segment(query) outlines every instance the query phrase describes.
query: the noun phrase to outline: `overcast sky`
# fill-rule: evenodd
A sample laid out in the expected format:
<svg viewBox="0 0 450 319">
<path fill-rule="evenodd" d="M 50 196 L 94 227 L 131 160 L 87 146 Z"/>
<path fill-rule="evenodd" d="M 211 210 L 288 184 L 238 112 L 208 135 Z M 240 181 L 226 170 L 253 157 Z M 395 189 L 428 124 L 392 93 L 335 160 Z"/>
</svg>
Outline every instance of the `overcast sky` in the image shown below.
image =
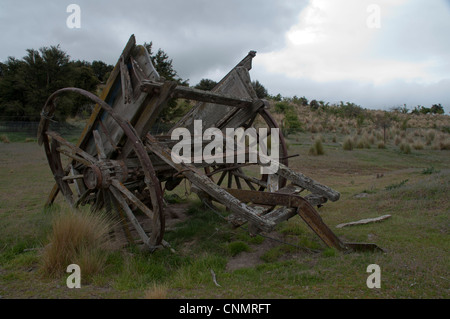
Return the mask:
<svg viewBox="0 0 450 319">
<path fill-rule="evenodd" d="M 162 48 L 173 60 L 174 66 L 181 78 L 188 79 L 191 85 L 196 85 L 203 77 L 218 81 L 251 50 L 257 51 L 251 73 L 252 79 L 259 80 L 273 96 L 278 93 L 284 96 L 301 96 L 333 103 L 351 101 L 367 108 L 385 109 L 406 104 L 410 109 L 419 104 L 429 107 L 435 103 L 442 103 L 448 115 L 450 107 L 450 0 L 255 0 L 146 0 L 48 1 L 0 0 L 0 61 L 5 61 L 10 56 L 21 58 L 26 55 L 26 49 L 59 44 L 72 58 L 89 61 L 101 60 L 114 65 L 130 35 L 134 33 L 139 44 L 152 41 L 155 49 Z M 68 28 L 66 21 L 73 12 L 66 12 L 69 4 L 77 4 L 81 10 L 80 28 Z"/>
</svg>

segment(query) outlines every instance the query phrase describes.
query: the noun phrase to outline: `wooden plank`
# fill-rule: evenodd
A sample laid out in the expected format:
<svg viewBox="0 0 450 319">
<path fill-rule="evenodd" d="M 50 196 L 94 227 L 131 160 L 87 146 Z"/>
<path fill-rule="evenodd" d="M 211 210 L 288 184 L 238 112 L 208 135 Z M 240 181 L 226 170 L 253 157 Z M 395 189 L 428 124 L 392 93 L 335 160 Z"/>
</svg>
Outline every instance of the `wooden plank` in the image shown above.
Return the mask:
<svg viewBox="0 0 450 319">
<path fill-rule="evenodd" d="M 345 223 L 340 224 L 335 227 L 337 228 L 341 228 L 349 226 L 360 225 L 378 222 L 389 218 L 392 216 L 390 215 L 384 215 L 379 217 L 373 218 L 362 219 L 357 221 Z"/>
<path fill-rule="evenodd" d="M 80 137 L 78 141 L 77 146 L 82 147 L 85 142 L 86 142 L 87 138 L 91 132 L 95 122 L 98 118 L 102 112 L 102 108 L 97 103 L 89 120 Z M 114 68 L 111 72 L 105 87 L 102 91 L 100 98 L 105 101 L 110 93 L 112 88 L 118 77 L 120 70 L 120 57 Z M 131 52 L 136 44 L 136 39 L 133 33 L 129 39 L 123 51 L 122 52 L 121 57 L 128 58 Z"/>
<path fill-rule="evenodd" d="M 152 97 L 143 110 L 139 115 L 137 121 L 134 126 L 139 138 L 143 138 L 147 133 L 155 122 L 158 115 L 171 97 L 170 96 L 176 86 L 176 83 L 167 82 L 162 84 L 160 94 L 151 96 Z M 122 149 L 122 153 L 120 157 L 125 159 L 129 155 L 133 148 L 133 144 L 131 141 L 127 141 Z"/>
<path fill-rule="evenodd" d="M 110 97 L 106 100 L 111 106 L 112 109 L 123 118 L 128 121 L 134 126 L 138 123 L 143 121 L 141 115 L 145 113 L 153 99 L 153 95 L 139 90 L 140 83 L 133 70 L 133 80 L 130 84 L 131 88 L 128 93 L 123 89 L 119 87 L 114 98 Z M 101 120 L 104 127 L 101 133 L 103 140 L 109 142 L 104 144 L 106 156 L 109 158 L 113 153 L 116 150 L 114 146 L 120 146 L 126 139 L 124 132 L 117 124 L 115 120 L 108 114 L 103 114 Z M 132 68 L 139 68 L 138 73 L 145 76 L 150 80 L 156 81 L 160 78 L 153 66 L 146 50 L 143 46 L 136 46 L 130 54 L 129 58 L 133 60 Z M 91 152 L 95 151 L 95 145 L 90 141 L 86 147 L 87 151 Z M 131 103 L 124 103 L 123 97 L 127 94 L 132 97 Z M 124 74 L 129 74 L 128 69 L 125 64 Z M 156 118 L 155 112 L 150 119 Z M 105 136 L 105 131 L 108 132 L 108 136 Z M 135 87 L 133 93 L 133 84 Z"/>
<path fill-rule="evenodd" d="M 323 196 L 332 201 L 337 201 L 340 197 L 340 193 L 327 186 L 321 184 L 309 177 L 299 172 L 297 172 L 280 163 L 279 164 L 279 168 L 276 174 L 292 182 L 292 183 L 310 191 L 315 194 Z"/>
<path fill-rule="evenodd" d="M 125 58 L 121 56 L 119 61 L 121 80 L 122 89 L 123 103 L 127 104 L 131 103 L 132 95 L 133 95 L 132 90 L 132 88 L 130 76 L 128 69 Z"/>
<path fill-rule="evenodd" d="M 245 190 L 227 189 L 226 191 L 235 196 L 244 202 L 251 202 L 255 204 L 268 205 L 277 205 L 294 208 L 297 208 L 297 212 L 300 216 L 307 224 L 322 240 L 325 243 L 330 247 L 334 247 L 340 250 L 344 250 L 348 248 L 345 245 L 331 230 L 323 221 L 321 217 L 315 209 L 303 198 L 297 195 L 253 191 Z M 268 218 L 266 214 L 263 218 L 274 222 L 274 220 Z M 275 220 L 281 220 L 277 216 Z"/>
<path fill-rule="evenodd" d="M 249 120 L 253 115 L 253 111 L 248 111 L 249 108 L 240 108 L 246 112 L 236 117 L 237 112 L 236 108 L 225 105 L 218 106 L 211 103 L 202 102 L 196 105 L 171 129 L 170 134 L 176 127 L 183 127 L 193 132 L 193 120 L 203 119 L 203 128 L 216 127 L 223 128 L 230 119 L 234 119 L 233 127 L 237 127 L 241 126 Z M 233 68 L 211 91 L 214 93 L 228 94 L 239 98 L 255 100 L 256 95 L 253 95 L 254 90 L 249 92 L 247 84 L 242 83 L 242 77 L 238 74 L 241 72 L 247 73 L 246 79 L 250 79 L 248 72 L 251 68 L 251 63 L 252 59 L 255 55 L 255 51 L 251 51 L 248 55 Z M 260 107 L 261 103 L 257 105 L 253 104 L 252 109 L 256 106 Z"/>
<path fill-rule="evenodd" d="M 205 102 L 230 106 L 244 108 L 253 106 L 253 100 L 245 98 L 242 98 L 223 93 L 219 93 L 192 88 L 178 85 L 174 90 L 173 95 L 174 98 L 182 98 L 201 102 Z M 147 81 L 141 85 L 141 90 L 145 92 L 158 92 L 164 84 L 160 83 Z"/>
</svg>

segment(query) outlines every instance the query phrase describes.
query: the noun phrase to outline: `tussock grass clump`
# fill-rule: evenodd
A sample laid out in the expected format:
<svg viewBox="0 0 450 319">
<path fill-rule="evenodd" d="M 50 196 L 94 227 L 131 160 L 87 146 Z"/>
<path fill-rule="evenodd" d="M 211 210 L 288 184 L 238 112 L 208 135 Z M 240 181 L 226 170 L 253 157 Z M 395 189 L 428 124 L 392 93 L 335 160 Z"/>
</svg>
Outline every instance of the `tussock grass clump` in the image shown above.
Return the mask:
<svg viewBox="0 0 450 319">
<path fill-rule="evenodd" d="M 450 139 L 445 139 L 445 137 L 441 135 L 439 139 L 436 138 L 433 143 L 431 147 L 434 150 L 450 150 Z"/>
<path fill-rule="evenodd" d="M 426 145 L 431 145 L 435 138 L 436 134 L 434 130 L 430 129 L 426 132 L 425 136 L 426 140 Z"/>
<path fill-rule="evenodd" d="M 450 140 L 443 140 L 445 141 L 440 141 L 439 144 L 439 149 L 442 150 L 450 150 Z"/>
<path fill-rule="evenodd" d="M 354 142 L 352 138 L 351 137 L 347 137 L 344 141 L 343 145 L 343 149 L 346 150 L 353 150 L 354 146 Z"/>
<path fill-rule="evenodd" d="M 410 154 L 411 152 L 411 147 L 409 143 L 403 142 L 400 145 L 400 151 L 405 154 Z"/>
<path fill-rule="evenodd" d="M 384 142 L 382 141 L 380 141 L 377 145 L 378 149 L 386 149 L 386 146 Z"/>
<path fill-rule="evenodd" d="M 3 134 L 0 136 L 0 141 L 4 143 L 10 143 L 10 141 L 7 135 Z"/>
<path fill-rule="evenodd" d="M 321 137 L 320 137 L 316 139 L 314 143 L 309 150 L 309 155 L 320 156 L 318 155 L 323 155 L 325 154 L 322 142 Z"/>
<path fill-rule="evenodd" d="M 357 148 L 361 149 L 366 148 L 370 149 L 371 147 L 371 146 L 368 140 L 364 137 L 363 137 L 359 139 L 358 140 L 356 144 L 356 148 Z"/>
<path fill-rule="evenodd" d="M 113 226 L 112 219 L 103 214 L 80 211 L 70 211 L 68 212 L 63 212 L 54 219 L 52 232 L 49 236 L 49 243 L 45 248 L 42 255 L 42 263 L 41 268 L 44 273 L 52 277 L 56 277 L 60 274 L 64 273 L 68 265 L 73 264 L 79 265 L 82 273 L 82 279 L 85 279 L 101 271 L 104 267 L 106 260 L 106 249 L 108 245 L 108 235 Z"/>
<path fill-rule="evenodd" d="M 420 150 L 424 149 L 424 145 L 419 141 L 417 141 L 413 144 L 413 148 L 416 150 Z"/>
</svg>

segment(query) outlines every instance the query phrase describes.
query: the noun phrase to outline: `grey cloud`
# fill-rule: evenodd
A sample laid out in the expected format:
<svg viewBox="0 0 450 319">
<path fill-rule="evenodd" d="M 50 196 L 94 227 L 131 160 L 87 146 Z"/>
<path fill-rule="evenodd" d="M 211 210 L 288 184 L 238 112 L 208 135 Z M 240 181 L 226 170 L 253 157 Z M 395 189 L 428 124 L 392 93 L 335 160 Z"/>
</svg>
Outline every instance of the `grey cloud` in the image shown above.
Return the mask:
<svg viewBox="0 0 450 319">
<path fill-rule="evenodd" d="M 111 64 L 115 64 L 123 47 L 131 34 L 135 33 L 138 43 L 153 41 L 155 49 L 162 48 L 173 59 L 175 67 L 182 78 L 191 78 L 191 82 L 216 69 L 226 70 L 250 50 L 269 51 L 283 45 L 285 32 L 296 22 L 299 13 L 308 1 L 268 1 L 254 0 L 240 1 L 236 0 L 222 1 L 200 0 L 188 1 L 180 0 L 128 1 L 89 1 L 85 0 L 59 1 L 27 1 L 20 3 L 6 0 L 1 5 L 2 13 L 9 12 L 0 16 L 0 26 L 13 25 L 9 32 L 1 34 L 2 42 L 10 45 L 0 47 L 0 60 L 5 60 L 8 56 L 23 57 L 26 49 L 58 44 L 74 58 L 87 60 L 100 59 Z M 81 9 L 81 29 L 67 29 L 66 24 L 66 7 L 71 3 L 77 3 Z"/>
</svg>

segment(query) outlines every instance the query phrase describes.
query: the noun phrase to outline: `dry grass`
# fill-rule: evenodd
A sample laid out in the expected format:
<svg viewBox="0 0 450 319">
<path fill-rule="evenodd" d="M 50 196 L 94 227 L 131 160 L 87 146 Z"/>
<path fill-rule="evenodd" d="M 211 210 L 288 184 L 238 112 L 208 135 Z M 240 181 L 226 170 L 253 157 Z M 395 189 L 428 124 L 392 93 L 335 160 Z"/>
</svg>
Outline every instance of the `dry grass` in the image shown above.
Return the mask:
<svg viewBox="0 0 450 319">
<path fill-rule="evenodd" d="M 413 144 L 413 148 L 416 150 L 420 150 L 424 149 L 424 145 L 419 141 L 417 141 Z"/>
<path fill-rule="evenodd" d="M 153 285 L 153 286 L 146 290 L 145 293 L 144 298 L 147 299 L 167 299 L 168 289 L 166 285 L 154 284 Z"/>
<path fill-rule="evenodd" d="M 0 141 L 4 143 L 10 143 L 10 141 L 7 135 L 3 134 L 0 136 Z"/>
<path fill-rule="evenodd" d="M 52 277 L 55 277 L 64 272 L 69 264 L 77 264 L 80 266 L 84 279 L 92 275 L 99 272 L 103 269 L 106 260 L 105 251 L 108 241 L 108 236 L 113 224 L 111 219 L 104 214 L 81 211 L 68 211 L 60 214 L 54 219 L 52 231 L 49 237 L 49 243 L 44 249 L 42 256 L 42 263 L 41 268 L 44 273 Z"/>
<path fill-rule="evenodd" d="M 400 151 L 405 154 L 410 154 L 411 152 L 411 148 L 410 144 L 406 142 L 402 142 L 400 145 Z"/>
<path fill-rule="evenodd" d="M 343 149 L 346 150 L 353 150 L 354 146 L 354 139 L 351 137 L 347 137 L 344 141 L 343 145 Z"/>
<path fill-rule="evenodd" d="M 309 155 L 320 156 L 318 155 L 323 155 L 325 154 L 324 149 L 322 142 L 322 138 L 319 136 L 309 150 Z"/>
</svg>

